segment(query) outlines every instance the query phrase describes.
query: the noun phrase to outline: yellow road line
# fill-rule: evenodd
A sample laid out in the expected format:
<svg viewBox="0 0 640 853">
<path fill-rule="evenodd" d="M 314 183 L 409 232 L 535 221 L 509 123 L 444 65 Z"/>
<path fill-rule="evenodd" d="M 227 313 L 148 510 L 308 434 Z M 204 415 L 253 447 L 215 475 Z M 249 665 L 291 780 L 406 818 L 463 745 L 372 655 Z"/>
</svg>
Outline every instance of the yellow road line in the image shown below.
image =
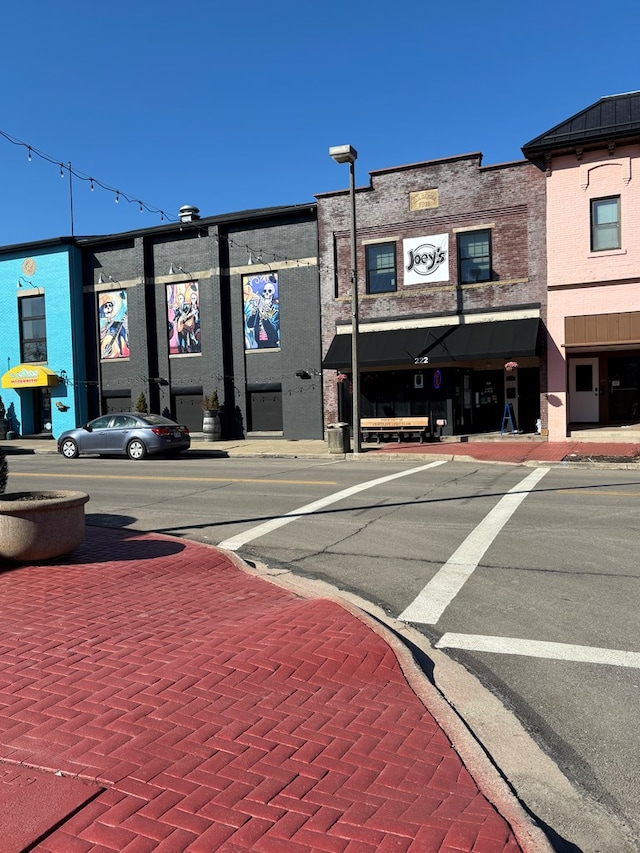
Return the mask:
<svg viewBox="0 0 640 853">
<path fill-rule="evenodd" d="M 602 489 L 597 489 L 587 490 L 576 488 L 578 489 L 570 489 L 558 490 L 558 493 L 563 494 L 570 494 L 576 496 L 586 495 L 611 496 L 640 497 L 640 491 L 631 492 L 621 491 L 612 491 L 603 486 Z"/>
<path fill-rule="evenodd" d="M 267 483 L 297 485 L 325 485 L 334 486 L 338 485 L 337 481 L 293 480 L 266 478 L 228 478 L 163 476 L 120 475 L 60 474 L 50 474 L 17 472 L 10 472 L 10 478 L 19 477 L 37 478 L 41 480 L 53 478 L 67 479 L 118 480 L 124 479 L 129 480 L 188 482 L 244 483 Z"/>
</svg>

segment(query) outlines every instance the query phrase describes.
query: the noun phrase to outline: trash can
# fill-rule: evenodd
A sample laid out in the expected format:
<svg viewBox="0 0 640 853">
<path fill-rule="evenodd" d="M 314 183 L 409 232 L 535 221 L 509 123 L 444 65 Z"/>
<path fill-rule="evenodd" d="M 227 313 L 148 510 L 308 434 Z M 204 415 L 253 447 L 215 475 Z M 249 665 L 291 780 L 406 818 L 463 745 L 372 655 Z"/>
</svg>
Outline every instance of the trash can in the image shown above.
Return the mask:
<svg viewBox="0 0 640 853">
<path fill-rule="evenodd" d="M 350 452 L 350 428 L 348 423 L 340 422 L 328 425 L 327 429 L 328 447 L 329 453 L 335 453 L 344 454 Z"/>
</svg>

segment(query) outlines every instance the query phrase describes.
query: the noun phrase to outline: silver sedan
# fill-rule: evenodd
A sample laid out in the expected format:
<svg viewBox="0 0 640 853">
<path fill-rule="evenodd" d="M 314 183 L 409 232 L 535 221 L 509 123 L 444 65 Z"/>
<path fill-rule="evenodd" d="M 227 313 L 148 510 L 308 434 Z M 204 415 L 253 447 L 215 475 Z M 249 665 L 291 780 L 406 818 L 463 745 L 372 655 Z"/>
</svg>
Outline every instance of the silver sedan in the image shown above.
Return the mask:
<svg viewBox="0 0 640 853">
<path fill-rule="evenodd" d="M 63 432 L 59 437 L 57 443 L 58 452 L 69 459 L 77 458 L 81 453 L 108 455 L 126 455 L 132 459 L 142 459 L 149 454 L 176 453 L 189 449 L 190 445 L 190 436 L 188 428 L 160 415 L 135 413 L 112 413 L 95 419 L 80 427 Z"/>
</svg>

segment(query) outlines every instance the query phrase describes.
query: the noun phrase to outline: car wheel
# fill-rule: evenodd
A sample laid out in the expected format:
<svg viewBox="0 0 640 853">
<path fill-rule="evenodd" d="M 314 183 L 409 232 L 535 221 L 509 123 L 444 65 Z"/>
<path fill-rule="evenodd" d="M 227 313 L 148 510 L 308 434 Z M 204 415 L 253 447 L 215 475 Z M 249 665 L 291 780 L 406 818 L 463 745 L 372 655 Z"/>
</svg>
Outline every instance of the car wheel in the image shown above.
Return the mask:
<svg viewBox="0 0 640 853">
<path fill-rule="evenodd" d="M 61 451 L 62 455 L 68 459 L 73 459 L 78 457 L 79 453 L 78 446 L 76 442 L 72 439 L 68 438 L 63 441 L 61 445 Z"/>
<path fill-rule="evenodd" d="M 142 441 L 138 439 L 134 439 L 127 445 L 127 454 L 131 459 L 140 460 L 144 458 L 147 454 L 146 447 Z"/>
</svg>

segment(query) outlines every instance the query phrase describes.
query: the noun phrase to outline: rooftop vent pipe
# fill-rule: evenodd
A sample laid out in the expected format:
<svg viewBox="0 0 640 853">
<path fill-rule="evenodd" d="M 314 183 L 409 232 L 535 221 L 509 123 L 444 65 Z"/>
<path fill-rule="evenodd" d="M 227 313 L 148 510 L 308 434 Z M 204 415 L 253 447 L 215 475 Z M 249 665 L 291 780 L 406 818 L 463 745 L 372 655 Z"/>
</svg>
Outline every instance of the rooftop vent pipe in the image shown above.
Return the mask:
<svg viewBox="0 0 640 853">
<path fill-rule="evenodd" d="M 200 219 L 199 210 L 196 206 L 190 205 L 185 205 L 180 208 L 179 213 L 179 218 L 181 222 L 189 222 L 194 221 Z"/>
</svg>

